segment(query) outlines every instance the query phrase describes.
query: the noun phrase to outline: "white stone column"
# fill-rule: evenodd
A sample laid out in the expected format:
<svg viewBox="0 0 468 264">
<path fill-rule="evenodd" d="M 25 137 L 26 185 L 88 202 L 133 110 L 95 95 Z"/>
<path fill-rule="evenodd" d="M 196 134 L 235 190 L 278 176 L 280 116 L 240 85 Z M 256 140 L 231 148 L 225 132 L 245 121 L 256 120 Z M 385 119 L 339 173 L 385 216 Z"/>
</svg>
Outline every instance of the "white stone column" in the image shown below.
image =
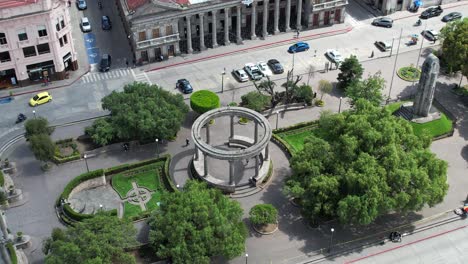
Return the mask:
<svg viewBox="0 0 468 264">
<path fill-rule="evenodd" d="M 290 24 L 291 7 L 291 0 L 287 0 L 286 3 L 286 16 L 285 21 L 286 19 L 285 28 L 286 32 L 287 32 L 291 31 Z"/>
<path fill-rule="evenodd" d="M 256 144 L 258 141 L 258 124 L 259 123 L 255 122 L 254 131 L 254 143 Z"/>
<path fill-rule="evenodd" d="M 229 160 L 229 183 L 230 185 L 234 185 L 235 184 L 234 181 L 234 171 L 235 169 L 234 162 L 233 160 Z"/>
<path fill-rule="evenodd" d="M 237 44 L 242 44 L 241 27 L 242 26 L 241 7 L 243 6 L 239 5 L 236 7 L 237 13 L 236 26 L 236 30 Z"/>
<path fill-rule="evenodd" d="M 200 13 L 199 15 L 199 19 L 200 35 L 200 49 L 202 50 L 206 50 L 204 35 L 204 13 Z"/>
<path fill-rule="evenodd" d="M 189 54 L 193 52 L 192 43 L 191 25 L 191 20 L 190 22 L 191 17 L 190 16 L 186 16 L 186 23 L 187 41 L 187 53 L 189 53 Z"/>
<path fill-rule="evenodd" d="M 217 38 L 217 13 L 218 11 L 216 10 L 214 11 L 212 11 L 212 36 L 213 48 L 214 48 L 218 47 Z"/>
<path fill-rule="evenodd" d="M 230 45 L 229 36 L 229 8 L 225 8 L 224 11 L 224 29 L 225 45 Z"/>
<path fill-rule="evenodd" d="M 263 20 L 262 35 L 263 39 L 266 39 L 267 33 L 268 35 L 267 30 L 268 14 L 269 0 L 264 0 L 263 3 Z"/>
<path fill-rule="evenodd" d="M 258 177 L 259 173 L 259 159 L 258 155 L 254 157 L 255 159 L 255 177 Z"/>
<path fill-rule="evenodd" d="M 206 143 L 209 144 L 210 144 L 210 131 L 209 127 L 210 127 L 208 123 L 204 126 L 206 126 Z"/>
<path fill-rule="evenodd" d="M 204 155 L 204 176 L 206 177 L 208 174 L 208 163 L 207 159 L 208 157 L 206 153 L 202 154 Z"/>
<path fill-rule="evenodd" d="M 234 116 L 231 116 L 230 119 L 230 138 L 232 139 L 234 136 Z"/>
<path fill-rule="evenodd" d="M 265 160 L 268 160 L 269 158 L 269 142 L 265 148 Z"/>
<path fill-rule="evenodd" d="M 255 31 L 256 27 L 257 19 L 257 10 L 256 12 L 257 3 L 255 0 L 252 4 L 251 11 L 251 39 L 253 40 L 257 38 Z"/>
<path fill-rule="evenodd" d="M 280 0 L 275 0 L 274 11 L 274 34 L 278 34 L 279 32 L 279 27 L 278 29 L 279 24 L 279 20 L 280 4 Z"/>
<path fill-rule="evenodd" d="M 302 4 L 302 0 L 297 0 L 297 9 L 296 13 L 297 11 L 296 18 L 296 29 L 300 30 L 302 28 L 301 24 L 301 20 Z"/>
</svg>

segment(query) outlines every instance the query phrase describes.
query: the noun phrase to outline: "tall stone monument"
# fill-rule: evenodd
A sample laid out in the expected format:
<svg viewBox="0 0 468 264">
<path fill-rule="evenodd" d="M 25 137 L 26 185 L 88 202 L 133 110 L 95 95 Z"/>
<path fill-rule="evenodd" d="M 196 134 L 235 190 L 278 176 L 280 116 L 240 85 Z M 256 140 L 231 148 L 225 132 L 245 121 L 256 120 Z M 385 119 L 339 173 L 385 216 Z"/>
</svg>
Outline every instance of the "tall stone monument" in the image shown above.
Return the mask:
<svg viewBox="0 0 468 264">
<path fill-rule="evenodd" d="M 421 77 L 420 78 L 413 106 L 413 114 L 422 117 L 427 117 L 431 108 L 435 90 L 435 85 L 438 75 L 440 66 L 439 65 L 439 60 L 434 54 L 430 54 L 425 60 L 422 67 Z"/>
</svg>

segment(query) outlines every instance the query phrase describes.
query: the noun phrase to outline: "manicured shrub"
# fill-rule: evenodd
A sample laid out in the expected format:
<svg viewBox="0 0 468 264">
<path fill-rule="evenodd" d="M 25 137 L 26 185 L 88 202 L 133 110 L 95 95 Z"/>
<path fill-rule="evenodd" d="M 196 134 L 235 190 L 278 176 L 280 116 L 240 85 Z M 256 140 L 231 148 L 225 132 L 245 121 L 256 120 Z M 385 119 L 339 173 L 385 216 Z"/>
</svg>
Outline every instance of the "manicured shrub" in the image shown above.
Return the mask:
<svg viewBox="0 0 468 264">
<path fill-rule="evenodd" d="M 250 221 L 255 225 L 256 225 L 276 224 L 277 222 L 278 211 L 277 210 L 273 205 L 269 204 L 258 204 L 251 208 L 250 213 L 249 211 Z"/>
<path fill-rule="evenodd" d="M 304 85 L 297 86 L 293 87 L 292 94 L 293 92 L 293 97 L 295 102 L 304 102 L 308 105 L 312 105 L 312 101 L 314 96 L 313 94 L 312 87 L 304 84 Z"/>
<path fill-rule="evenodd" d="M 255 111 L 260 112 L 264 110 L 269 106 L 271 102 L 271 98 L 269 95 L 265 95 L 256 91 L 253 91 L 246 94 L 241 97 L 241 106 L 251 109 Z"/>
<path fill-rule="evenodd" d="M 17 264 L 18 261 L 17 258 L 16 252 L 12 243 L 10 242 L 6 244 L 6 246 L 8 250 L 9 256 L 10 254 L 11 262 L 13 264 Z"/>
<path fill-rule="evenodd" d="M 3 172 L 0 170 L 0 187 L 3 187 L 4 185 L 4 180 L 5 182 Z"/>
<path fill-rule="evenodd" d="M 220 106 L 220 101 L 219 97 L 215 93 L 208 90 L 202 90 L 195 92 L 191 95 L 190 100 L 190 105 L 192 109 L 196 112 L 200 114 L 202 114 L 213 109 L 219 108 Z"/>
</svg>

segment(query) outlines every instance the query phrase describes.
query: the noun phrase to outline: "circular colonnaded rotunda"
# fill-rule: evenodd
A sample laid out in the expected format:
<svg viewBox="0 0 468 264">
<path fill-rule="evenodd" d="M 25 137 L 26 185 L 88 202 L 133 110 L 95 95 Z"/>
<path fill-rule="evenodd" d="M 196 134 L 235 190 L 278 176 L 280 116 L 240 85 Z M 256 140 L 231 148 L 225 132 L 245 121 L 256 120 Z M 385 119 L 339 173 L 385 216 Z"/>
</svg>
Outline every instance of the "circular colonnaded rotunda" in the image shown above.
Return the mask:
<svg viewBox="0 0 468 264">
<path fill-rule="evenodd" d="M 207 112 L 198 117 L 191 128 L 192 138 L 195 145 L 195 153 L 192 160 L 192 172 L 194 177 L 197 177 L 205 181 L 209 184 L 229 193 L 235 192 L 237 187 L 255 185 L 260 182 L 267 176 L 270 166 L 271 160 L 269 156 L 269 144 L 272 134 L 272 130 L 269 121 L 262 115 L 252 110 L 241 107 L 222 107 Z M 237 118 L 245 118 L 250 121 L 244 125 L 237 123 Z"/>
</svg>

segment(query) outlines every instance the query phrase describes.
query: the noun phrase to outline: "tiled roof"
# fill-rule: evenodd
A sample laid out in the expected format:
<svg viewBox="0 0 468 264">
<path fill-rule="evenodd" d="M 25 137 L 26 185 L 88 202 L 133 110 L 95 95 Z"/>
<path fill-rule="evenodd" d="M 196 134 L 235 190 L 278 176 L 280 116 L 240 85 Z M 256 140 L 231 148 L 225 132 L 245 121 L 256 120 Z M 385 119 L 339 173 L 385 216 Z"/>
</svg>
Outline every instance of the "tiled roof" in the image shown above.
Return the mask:
<svg viewBox="0 0 468 264">
<path fill-rule="evenodd" d="M 149 1 L 147 0 L 127 0 L 127 5 L 129 9 L 130 10 L 134 10 L 139 7 L 147 3 Z"/>
<path fill-rule="evenodd" d="M 10 8 L 17 7 L 25 5 L 32 4 L 36 3 L 38 0 L 0 0 L 0 9 Z"/>
</svg>

